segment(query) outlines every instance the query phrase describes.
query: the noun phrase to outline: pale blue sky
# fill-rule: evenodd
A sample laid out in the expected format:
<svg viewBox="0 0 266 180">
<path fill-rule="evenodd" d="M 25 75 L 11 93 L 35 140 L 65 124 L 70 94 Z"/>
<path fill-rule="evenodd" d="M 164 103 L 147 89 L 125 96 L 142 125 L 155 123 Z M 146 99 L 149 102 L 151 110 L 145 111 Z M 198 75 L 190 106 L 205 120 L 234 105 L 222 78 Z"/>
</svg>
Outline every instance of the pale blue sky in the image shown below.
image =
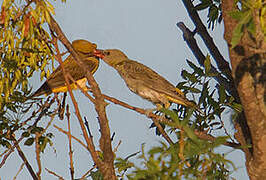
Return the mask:
<svg viewBox="0 0 266 180">
<path fill-rule="evenodd" d="M 55 18 L 63 30 L 70 41 L 77 39 L 85 39 L 98 44 L 98 48 L 118 48 L 125 52 L 129 58 L 136 60 L 150 67 L 174 84 L 176 84 L 181 80 L 180 76 L 181 70 L 187 68 L 185 59 L 196 60 L 184 41 L 181 32 L 176 26 L 177 22 L 182 21 L 192 30 L 194 27 L 181 1 L 177 0 L 170 0 L 168 1 L 158 0 L 69 0 L 64 5 L 60 1 L 56 2 L 56 14 Z M 146 142 L 146 149 L 157 144 L 161 138 L 154 136 L 154 129 L 149 129 L 151 121 L 144 116 L 137 113 L 114 104 L 110 104 L 107 108 L 107 114 L 110 124 L 111 132 L 117 132 L 112 146 L 116 146 L 119 140 L 123 140 L 116 155 L 123 157 L 140 150 L 141 144 Z M 124 83 L 114 69 L 108 67 L 105 63 L 101 62 L 99 69 L 95 74 L 96 81 L 98 82 L 103 93 L 107 94 L 135 106 L 143 108 L 150 108 L 154 107 L 152 104 L 142 99 L 128 90 Z M 57 150 L 55 154 L 53 148 L 48 147 L 42 157 L 43 166 L 69 179 L 69 163 L 67 138 L 52 127 L 49 130 L 53 132 L 56 136 L 54 147 Z M 76 90 L 75 95 L 78 101 L 82 116 L 86 116 L 91 127 L 95 143 L 97 143 L 98 131 L 97 116 L 91 102 L 80 92 Z M 76 179 L 91 168 L 91 158 L 88 152 L 83 149 L 84 148 L 74 142 L 74 160 Z M 4 167 L 0 171 L 0 176 L 3 180 L 10 179 L 14 173 L 10 173 L 11 167 L 13 172 L 17 172 L 20 165 L 21 161 L 18 157 L 17 153 L 13 153 Z M 234 151 L 228 155 L 237 167 L 243 167 L 231 175 L 237 179 L 247 179 L 244 164 L 243 152 L 239 151 Z M 223 25 L 218 25 L 213 32 L 210 32 L 223 55 L 228 59 L 228 51 L 223 36 Z M 81 132 L 72 108 L 71 122 L 72 121 L 73 135 L 80 137 Z M 37 169 L 35 154 L 30 151 L 31 147 L 22 148 L 27 154 L 28 159 L 32 162 L 34 169 Z M 18 177 L 19 180 L 30 179 L 29 174 L 25 167 Z M 53 122 L 59 126 L 66 129 L 66 121 L 61 121 L 56 118 Z M 40 80 L 36 77 L 31 83 L 36 90 L 40 85 Z M 43 179 L 57 179 L 43 170 Z M 222 148 L 223 152 L 228 152 L 231 150 Z M 68 103 L 72 106 L 72 102 L 68 99 Z M 202 40 L 198 44 L 203 45 Z M 206 20 L 206 16 L 202 16 Z"/>
</svg>

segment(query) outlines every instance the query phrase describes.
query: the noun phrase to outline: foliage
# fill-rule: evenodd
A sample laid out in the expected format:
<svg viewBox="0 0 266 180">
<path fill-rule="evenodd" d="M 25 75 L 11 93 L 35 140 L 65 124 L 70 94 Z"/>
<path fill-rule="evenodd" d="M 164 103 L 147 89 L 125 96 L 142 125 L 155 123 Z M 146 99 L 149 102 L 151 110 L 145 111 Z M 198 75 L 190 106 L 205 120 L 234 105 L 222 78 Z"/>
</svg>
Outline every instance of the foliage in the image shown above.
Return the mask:
<svg viewBox="0 0 266 180">
<path fill-rule="evenodd" d="M 161 145 L 153 148 L 148 151 L 148 156 L 144 151 L 144 146 L 142 149 L 142 153 L 139 157 L 142 161 L 143 167 L 134 166 L 134 171 L 126 176 L 130 179 L 183 179 L 181 178 L 189 179 L 193 179 L 197 178 L 202 179 L 228 179 L 229 171 L 227 170 L 228 166 L 232 166 L 232 163 L 224 158 L 221 154 L 214 153 L 214 147 L 220 145 L 219 143 L 215 144 L 211 144 L 205 141 L 195 142 L 190 139 L 186 137 L 184 143 L 185 148 L 179 143 L 169 146 L 162 142 L 161 141 Z M 180 141 L 180 131 L 175 133 Z M 220 144 L 226 140 L 221 137 Z"/>
<path fill-rule="evenodd" d="M 256 0 L 255 2 L 250 0 L 246 0 L 248 1 L 237 1 L 236 4 L 239 3 L 239 8 L 237 8 L 234 12 L 233 10 L 230 14 L 238 23 L 233 32 L 233 36 L 231 42 L 232 47 L 230 48 L 234 48 L 239 42 L 244 33 L 244 30 L 247 30 L 253 37 L 253 39 L 256 35 L 256 31 L 261 31 L 258 29 L 256 30 L 256 26 L 254 21 L 256 21 L 254 15 L 257 11 L 259 15 L 259 22 L 255 22 L 260 24 L 260 28 L 262 32 L 264 35 L 264 40 L 266 40 L 266 23 L 265 25 L 266 17 L 266 4 L 261 0 Z"/>
<path fill-rule="evenodd" d="M 0 139 L 0 144 L 4 146 L 10 144 L 8 136 L 18 130 L 22 129 L 23 123 L 20 121 L 22 116 L 29 111 L 32 106 L 29 102 L 25 103 L 26 100 L 31 91 L 28 83 L 34 72 L 41 70 L 41 78 L 49 75 L 49 71 L 46 67 L 51 61 L 53 65 L 54 55 L 54 48 L 51 42 L 51 37 L 47 30 L 47 22 L 49 22 L 49 13 L 54 13 L 53 6 L 47 1 L 36 1 L 36 3 L 29 2 L 28 4 L 21 1 L 4 0 L 2 4 L 0 16 L 0 64 L 0 125 L 2 133 Z M 45 147 L 50 138 L 42 137 L 40 141 L 43 145 Z M 29 138 L 26 144 L 30 144 L 31 140 Z"/>
<path fill-rule="evenodd" d="M 208 13 L 207 18 L 208 16 L 207 24 L 208 22 L 208 28 L 214 29 L 215 25 L 216 22 L 221 23 L 222 19 L 221 2 L 220 0 L 200 0 L 200 3 L 195 6 L 195 9 L 199 11 L 206 9 L 208 9 Z"/>
</svg>

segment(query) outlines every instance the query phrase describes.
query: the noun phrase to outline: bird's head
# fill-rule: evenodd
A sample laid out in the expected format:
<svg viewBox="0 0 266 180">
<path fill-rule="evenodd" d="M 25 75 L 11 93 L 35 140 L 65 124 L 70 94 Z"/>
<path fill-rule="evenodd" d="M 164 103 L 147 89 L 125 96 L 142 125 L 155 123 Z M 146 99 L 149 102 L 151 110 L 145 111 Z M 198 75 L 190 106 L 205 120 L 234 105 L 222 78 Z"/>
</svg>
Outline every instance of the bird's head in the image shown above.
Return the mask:
<svg viewBox="0 0 266 180">
<path fill-rule="evenodd" d="M 74 40 L 72 43 L 72 45 L 76 52 L 83 54 L 87 54 L 86 55 L 88 54 L 93 55 L 93 51 L 97 48 L 97 45 L 94 43 L 92 43 L 88 41 L 81 39 L 77 39 L 79 40 Z"/>
<path fill-rule="evenodd" d="M 112 66 L 116 66 L 115 65 L 128 59 L 128 57 L 121 51 L 117 49 L 109 49 L 105 50 L 95 50 L 94 53 L 95 56 L 100 58 L 105 61 L 108 65 Z"/>
</svg>

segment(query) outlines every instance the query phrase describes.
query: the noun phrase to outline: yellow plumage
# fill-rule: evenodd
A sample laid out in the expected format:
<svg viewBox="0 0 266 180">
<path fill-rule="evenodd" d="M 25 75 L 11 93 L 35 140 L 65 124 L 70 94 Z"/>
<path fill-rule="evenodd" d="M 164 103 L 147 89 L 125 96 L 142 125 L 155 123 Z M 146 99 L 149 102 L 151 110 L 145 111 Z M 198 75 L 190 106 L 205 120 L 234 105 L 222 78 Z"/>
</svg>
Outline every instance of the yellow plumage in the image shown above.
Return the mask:
<svg viewBox="0 0 266 180">
<path fill-rule="evenodd" d="M 170 103 L 174 103 L 179 104 L 190 107 L 195 108 L 200 111 L 194 102 L 188 100 L 181 91 L 164 78 L 154 71 L 148 67 L 136 61 L 130 60 L 124 53 L 119 50 L 115 49 L 110 49 L 108 50 L 98 51 L 95 56 L 102 58 L 106 63 L 116 69 L 120 75 L 124 80 L 129 89 L 143 98 L 148 100 L 158 106 L 162 106 L 162 105 L 166 108 L 170 107 Z"/>
<path fill-rule="evenodd" d="M 97 47 L 97 45 L 88 41 L 84 40 L 76 40 L 72 42 L 72 45 L 75 50 L 81 58 L 81 59 L 86 66 L 88 71 L 89 71 L 93 74 L 98 68 L 99 64 L 99 59 L 93 56 L 93 52 Z M 50 93 L 67 92 L 67 88 L 66 85 L 61 66 L 59 66 L 48 78 L 44 83 L 31 97 L 34 97 L 39 96 L 45 94 L 45 95 L 49 95 Z M 76 62 L 70 54 L 63 63 L 65 71 L 71 75 L 74 79 L 82 88 L 86 88 L 86 83 L 87 81 L 85 76 L 87 72 L 83 72 L 83 71 Z M 77 89 L 77 87 L 74 82 L 70 81 L 71 85 L 71 89 Z"/>
</svg>

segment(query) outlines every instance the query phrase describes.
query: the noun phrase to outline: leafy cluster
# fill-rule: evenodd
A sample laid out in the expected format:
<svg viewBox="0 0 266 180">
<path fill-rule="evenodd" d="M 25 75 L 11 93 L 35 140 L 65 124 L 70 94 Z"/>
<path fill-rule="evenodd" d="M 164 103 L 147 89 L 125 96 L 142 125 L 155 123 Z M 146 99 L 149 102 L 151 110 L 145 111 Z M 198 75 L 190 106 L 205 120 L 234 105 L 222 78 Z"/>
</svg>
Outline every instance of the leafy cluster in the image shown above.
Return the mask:
<svg viewBox="0 0 266 180">
<path fill-rule="evenodd" d="M 34 119 L 33 114 L 37 116 L 37 113 L 33 113 L 31 117 L 22 123 L 22 118 L 31 109 L 32 105 L 30 102 L 25 102 L 31 90 L 28 83 L 34 72 L 41 70 L 41 77 L 49 75 L 49 71 L 46 67 L 49 63 L 54 61 L 54 48 L 51 42 L 51 37 L 47 30 L 47 22 L 49 22 L 50 14 L 54 12 L 53 6 L 47 1 L 36 1 L 34 4 L 33 1 L 20 1 L 4 0 L 2 3 L 0 15 L 0 73 L 0 129 L 1 133 L 0 138 L 0 145 L 9 148 L 11 143 L 15 142 L 14 133 L 20 130 L 27 130 L 28 133 L 22 133 L 22 137 L 29 137 L 35 134 L 37 126 L 24 128 L 30 120 Z M 38 142 L 42 145 L 43 149 L 49 141 L 50 142 L 51 134 L 45 135 L 40 137 Z M 25 144 L 29 146 L 33 139 L 28 139 Z"/>
<path fill-rule="evenodd" d="M 230 14 L 238 23 L 233 32 L 233 34 L 231 42 L 231 48 L 234 48 L 239 42 L 244 33 L 244 30 L 247 30 L 253 38 L 256 37 L 256 31 L 261 31 L 264 36 L 264 42 L 266 39 L 266 5 L 264 1 L 262 0 L 256 0 L 255 2 L 250 0 L 245 0 L 247 1 L 238 1 L 236 2 L 239 6 L 236 10 L 231 12 Z M 254 14 L 258 13 L 259 15 L 259 22 L 255 22 L 254 15 Z M 257 26 L 254 24 L 260 24 L 260 26 L 255 27 Z"/>
<path fill-rule="evenodd" d="M 208 28 L 214 29 L 215 25 L 216 22 L 221 23 L 222 19 L 222 15 L 221 2 L 220 0 L 200 0 L 200 3 L 195 6 L 195 9 L 199 11 L 201 10 L 208 9 L 208 13 L 207 18 L 208 16 L 207 24 L 208 22 Z"/>
<path fill-rule="evenodd" d="M 4 0 L 2 4 L 0 24 L 0 65 L 1 68 L 0 73 L 0 110 L 3 112 L 16 107 L 11 107 L 10 103 L 19 101 L 17 100 L 23 101 L 24 100 L 19 98 L 26 95 L 29 93 L 28 82 L 29 79 L 36 70 L 40 70 L 44 76 L 45 72 L 46 65 L 53 59 L 53 48 L 51 42 L 51 38 L 44 28 L 45 28 L 45 22 L 49 21 L 49 13 L 53 13 L 53 7 L 46 1 L 38 1 L 34 7 L 31 3 L 23 4 L 16 3 L 10 0 Z"/>
</svg>

